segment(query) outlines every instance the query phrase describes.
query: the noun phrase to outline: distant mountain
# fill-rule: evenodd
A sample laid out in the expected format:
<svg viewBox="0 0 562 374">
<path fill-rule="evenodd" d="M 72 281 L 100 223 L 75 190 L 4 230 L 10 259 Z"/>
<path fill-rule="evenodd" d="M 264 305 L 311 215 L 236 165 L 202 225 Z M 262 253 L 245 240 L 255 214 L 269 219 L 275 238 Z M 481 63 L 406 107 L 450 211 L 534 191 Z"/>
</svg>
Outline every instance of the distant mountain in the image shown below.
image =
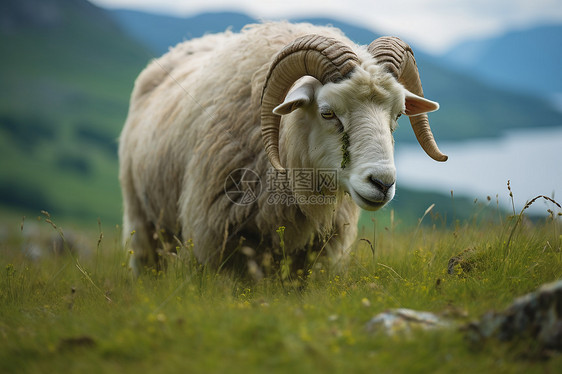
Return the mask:
<svg viewBox="0 0 562 374">
<path fill-rule="evenodd" d="M 0 128 L 0 191 L 0 204 L 4 207 L 26 210 L 37 213 L 41 209 L 49 210 L 56 216 L 70 216 L 88 219 L 99 217 L 119 222 L 121 205 L 117 177 L 116 139 L 127 114 L 128 101 L 134 80 L 152 55 L 147 48 L 128 36 L 106 11 L 84 0 L 3 0 L 0 4 Z"/>
<path fill-rule="evenodd" d="M 536 94 L 546 96 L 555 94 L 562 95 L 562 25 L 555 25 L 543 26 L 522 30 L 512 31 L 496 37 L 466 41 L 454 47 L 442 56 L 445 62 L 456 68 L 493 84 L 522 92 L 526 94 Z"/>
<path fill-rule="evenodd" d="M 257 20 L 243 14 L 230 12 L 222 12 L 203 14 L 196 17 L 184 18 L 164 15 L 160 15 L 125 9 L 110 10 L 112 16 L 130 35 L 149 47 L 158 56 L 168 51 L 168 48 L 184 40 L 199 37 L 207 33 L 213 33 L 222 32 L 229 28 L 234 32 L 240 31 L 242 27 L 248 24 L 257 22 Z"/>
<path fill-rule="evenodd" d="M 555 126 L 562 125 L 562 114 L 553 109 L 551 105 L 542 98 L 537 98 L 530 94 L 512 92 L 451 69 L 438 62 L 435 58 L 417 50 L 416 56 L 422 77 L 425 95 L 441 104 L 441 109 L 430 117 L 437 139 L 458 140 L 479 137 L 499 136 L 504 130 L 516 128 Z M 222 31 L 230 27 L 235 31 L 240 29 L 244 24 L 257 21 L 239 13 L 212 13 L 183 18 L 171 17 L 131 11 L 116 10 L 110 12 L 124 29 L 132 36 L 151 45 L 156 56 L 189 36 L 197 37 L 209 32 Z M 359 44 L 367 44 L 379 36 L 371 31 L 348 23 L 326 18 L 304 18 L 291 20 L 297 22 L 308 22 L 320 25 L 330 24 L 341 29 L 346 35 Z M 416 141 L 411 131 L 398 131 L 395 135 L 401 140 Z M 401 123 L 404 128 L 409 126 L 407 120 L 403 119 Z"/>
</svg>

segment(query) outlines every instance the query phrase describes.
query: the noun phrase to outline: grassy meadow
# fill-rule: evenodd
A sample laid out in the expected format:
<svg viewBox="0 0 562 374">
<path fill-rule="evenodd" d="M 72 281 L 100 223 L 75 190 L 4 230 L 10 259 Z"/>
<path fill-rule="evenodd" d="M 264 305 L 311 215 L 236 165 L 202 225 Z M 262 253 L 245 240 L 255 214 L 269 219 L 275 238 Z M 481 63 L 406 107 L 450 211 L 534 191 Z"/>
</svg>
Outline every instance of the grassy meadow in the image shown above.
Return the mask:
<svg viewBox="0 0 562 374">
<path fill-rule="evenodd" d="M 372 372 L 383 373 L 486 372 L 555 373 L 562 367 L 562 356 L 558 353 L 540 351 L 533 342 L 522 339 L 511 344 L 492 340 L 475 344 L 468 339 L 462 327 L 489 310 L 502 310 L 516 297 L 534 290 L 543 283 L 562 278 L 562 224 L 559 216 L 548 212 L 539 220 L 532 221 L 523 214 L 508 216 L 499 211 L 494 219 L 473 219 L 444 226 L 434 210 L 427 210 L 417 226 L 401 228 L 394 216 L 387 225 L 364 216 L 362 229 L 347 268 L 336 272 L 316 253 L 311 253 L 308 267 L 294 273 L 283 272 L 283 266 L 260 280 L 227 270 L 216 271 L 197 264 L 191 257 L 192 242 L 177 243 L 177 254 L 167 254 L 167 270 L 148 271 L 135 279 L 126 265 L 131 250 L 120 245 L 120 227 L 105 227 L 103 221 L 81 230 L 66 230 L 45 212 L 36 218 L 5 220 L 0 237 L 0 373 L 104 372 L 135 373 L 143 371 L 206 373 L 210 372 L 249 373 Z M 457 327 L 435 331 L 414 330 L 390 336 L 381 331 L 369 331 L 365 325 L 377 314 L 391 308 L 408 308 L 432 312 L 451 320 Z M 449 259 L 455 255 L 462 260 L 448 270 Z"/>
<path fill-rule="evenodd" d="M 288 258 L 273 266 L 265 278 L 227 268 L 209 269 L 192 260 L 192 242 L 177 243 L 176 253 L 166 253 L 167 270 L 146 272 L 134 279 L 127 265 L 131 249 L 121 244 L 121 200 L 117 175 L 117 139 L 127 114 L 129 97 L 135 78 L 149 61 L 159 55 L 136 36 L 129 35 L 110 13 L 83 0 L 11 0 L 2 2 L 6 17 L 0 17 L 0 176 L 0 373 L 132 373 L 156 371 L 166 373 L 325 373 L 341 373 L 559 372 L 562 362 L 560 353 L 544 352 L 531 341 L 473 343 L 467 337 L 462 327 L 491 309 L 502 310 L 518 297 L 562 276 L 562 218 L 550 211 L 538 218 L 501 210 L 497 198 L 475 204 L 469 199 L 401 188 L 389 209 L 362 216 L 359 235 L 347 266 L 337 270 L 317 253 L 310 253 L 307 268 L 288 273 Z M 500 89 L 438 65 L 418 52 L 426 95 L 442 103 L 442 109 L 430 117 L 436 134 L 443 140 L 461 140 L 497 136 L 505 129 L 558 126 L 562 115 L 539 99 Z M 391 336 L 365 327 L 374 316 L 393 307 L 433 312 L 451 320 L 456 327 L 438 331 L 414 331 Z M 397 141 L 416 141 L 406 122 L 397 134 Z M 349 31 L 369 43 L 376 35 L 352 26 Z M 459 262 L 450 269 L 449 260 L 456 256 Z M 207 17 L 200 31 L 205 33 L 210 21 Z M 248 259 L 248 269 L 261 266 Z M 146 21 L 137 25 L 152 32 Z M 162 17 L 163 26 L 171 20 Z"/>
</svg>

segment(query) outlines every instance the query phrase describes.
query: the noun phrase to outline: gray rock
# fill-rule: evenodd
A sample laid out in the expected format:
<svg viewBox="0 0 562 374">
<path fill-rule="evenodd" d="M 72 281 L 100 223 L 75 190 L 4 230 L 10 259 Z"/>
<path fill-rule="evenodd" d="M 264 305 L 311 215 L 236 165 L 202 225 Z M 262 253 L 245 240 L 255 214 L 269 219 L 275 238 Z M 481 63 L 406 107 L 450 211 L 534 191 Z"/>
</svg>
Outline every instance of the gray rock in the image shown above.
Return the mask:
<svg viewBox="0 0 562 374">
<path fill-rule="evenodd" d="M 490 338 L 495 338 L 501 341 L 511 341 L 517 339 L 528 339 L 540 349 L 562 351 L 562 279 L 542 286 L 536 291 L 516 299 L 508 308 L 500 312 L 488 312 L 477 322 L 471 323 L 468 327 L 468 336 L 474 343 L 479 343 Z"/>
<path fill-rule="evenodd" d="M 419 329 L 424 330 L 430 330 L 448 328 L 452 326 L 451 322 L 444 319 L 433 313 L 403 308 L 393 309 L 380 313 L 371 319 L 365 326 L 368 332 L 382 331 L 391 336 L 400 333 L 408 334 L 413 330 Z"/>
</svg>

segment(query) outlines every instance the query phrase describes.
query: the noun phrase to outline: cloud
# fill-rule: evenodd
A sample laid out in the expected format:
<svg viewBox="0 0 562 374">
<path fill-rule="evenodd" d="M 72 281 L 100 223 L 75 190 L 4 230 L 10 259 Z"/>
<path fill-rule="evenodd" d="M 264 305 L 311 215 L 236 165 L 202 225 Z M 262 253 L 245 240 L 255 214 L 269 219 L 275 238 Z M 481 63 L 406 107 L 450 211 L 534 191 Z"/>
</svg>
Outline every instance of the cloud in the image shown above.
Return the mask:
<svg viewBox="0 0 562 374">
<path fill-rule="evenodd" d="M 500 33 L 508 29 L 526 27 L 539 23 L 550 22 L 562 23 L 562 2 L 555 0 L 414 0 L 375 1 L 369 0 L 309 0 L 305 1 L 301 0 L 207 0 L 201 1 L 151 0 L 90 0 L 101 6 L 115 8 L 129 8 L 185 16 L 207 11 L 232 10 L 244 12 L 256 18 L 274 19 L 312 16 L 337 18 L 346 21 L 355 23 L 381 33 L 397 35 L 429 51 L 439 52 L 464 39 L 479 37 Z"/>
</svg>

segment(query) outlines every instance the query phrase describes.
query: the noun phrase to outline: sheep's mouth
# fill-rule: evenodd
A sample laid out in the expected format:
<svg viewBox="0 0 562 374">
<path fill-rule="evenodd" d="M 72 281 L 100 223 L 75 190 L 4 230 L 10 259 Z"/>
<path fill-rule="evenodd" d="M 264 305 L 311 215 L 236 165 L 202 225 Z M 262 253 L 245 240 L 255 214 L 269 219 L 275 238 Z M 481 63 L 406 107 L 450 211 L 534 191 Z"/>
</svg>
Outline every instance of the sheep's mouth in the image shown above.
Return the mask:
<svg viewBox="0 0 562 374">
<path fill-rule="evenodd" d="M 366 210 L 373 211 L 377 210 L 383 207 L 388 202 L 386 199 L 382 200 L 371 200 L 366 198 L 351 188 L 350 193 L 354 201 L 362 208 Z"/>
</svg>

